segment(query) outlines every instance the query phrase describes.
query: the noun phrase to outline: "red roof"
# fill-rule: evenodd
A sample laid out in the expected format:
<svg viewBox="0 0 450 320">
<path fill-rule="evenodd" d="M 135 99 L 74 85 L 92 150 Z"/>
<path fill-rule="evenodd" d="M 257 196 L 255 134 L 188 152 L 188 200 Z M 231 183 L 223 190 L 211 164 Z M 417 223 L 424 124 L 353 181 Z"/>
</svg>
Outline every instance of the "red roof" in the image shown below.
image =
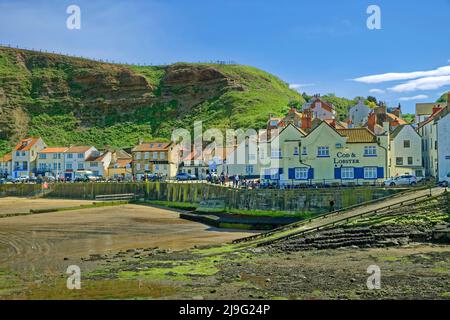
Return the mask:
<svg viewBox="0 0 450 320">
<path fill-rule="evenodd" d="M 67 153 L 84 153 L 90 149 L 94 147 L 92 146 L 73 146 L 66 150 Z"/>
<path fill-rule="evenodd" d="M 434 117 L 436 117 L 445 109 L 443 108 L 439 109 L 435 109 L 432 115 L 426 119 L 426 120 L 419 124 L 419 127 L 422 127 L 430 122 L 436 118 Z"/>
<path fill-rule="evenodd" d="M 6 154 L 2 157 L 0 157 L 0 162 L 7 162 L 12 161 L 12 153 L 7 153 L 9 154 Z"/>
<path fill-rule="evenodd" d="M 38 152 L 41 153 L 62 153 L 66 152 L 69 148 L 67 147 L 48 147 L 50 148 L 46 148 Z"/>
<path fill-rule="evenodd" d="M 30 150 L 32 146 L 36 144 L 39 140 L 41 138 L 37 137 L 32 137 L 24 139 L 23 139 L 18 143 L 14 149 L 16 151 L 26 151 Z"/>
</svg>

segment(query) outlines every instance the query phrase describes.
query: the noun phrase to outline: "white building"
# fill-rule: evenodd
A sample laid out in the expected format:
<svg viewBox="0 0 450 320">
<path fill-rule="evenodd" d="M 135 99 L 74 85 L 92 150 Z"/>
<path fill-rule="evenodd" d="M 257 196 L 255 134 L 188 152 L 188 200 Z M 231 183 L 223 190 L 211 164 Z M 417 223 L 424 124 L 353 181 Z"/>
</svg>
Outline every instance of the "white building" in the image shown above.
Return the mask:
<svg viewBox="0 0 450 320">
<path fill-rule="evenodd" d="M 64 177 L 65 166 L 64 159 L 64 153 L 69 149 L 66 147 L 48 147 L 38 152 L 37 165 L 37 174 L 44 176 L 52 176 L 56 178 L 60 178 Z"/>
<path fill-rule="evenodd" d="M 64 153 L 65 171 L 64 175 L 66 179 L 74 179 L 76 171 L 86 170 L 86 160 L 95 153 L 98 153 L 98 151 L 95 147 L 91 146 L 72 146 Z"/>
<path fill-rule="evenodd" d="M 336 118 L 336 111 L 334 105 L 323 100 L 318 96 L 315 96 L 307 103 L 303 105 L 302 109 L 303 113 L 304 111 L 309 109 L 311 111 L 313 120 L 314 119 L 327 120 L 332 120 Z"/>
<path fill-rule="evenodd" d="M 360 99 L 357 105 L 354 106 L 349 109 L 349 113 L 348 117 L 351 122 L 351 127 L 358 127 L 362 126 L 368 121 L 368 117 L 371 110 L 369 107 L 364 104 L 364 100 Z"/>
<path fill-rule="evenodd" d="M 112 159 L 112 153 L 108 151 L 102 154 L 101 155 L 99 151 L 95 151 L 91 153 L 91 154 L 85 161 L 85 170 L 87 170 L 92 171 L 95 176 L 99 176 L 104 177 L 108 176 L 108 169 L 111 163 Z"/>
<path fill-rule="evenodd" d="M 396 127 L 394 131 L 390 135 L 390 142 L 388 176 L 394 177 L 406 174 L 411 174 L 420 177 L 424 177 L 424 169 L 422 163 L 422 138 L 412 125 L 401 125 Z"/>
<path fill-rule="evenodd" d="M 438 155 L 437 153 L 438 161 L 438 178 L 440 182 L 449 178 L 450 172 L 450 101 L 447 107 L 440 115 L 436 120 L 437 126 L 437 137 Z"/>
<path fill-rule="evenodd" d="M 16 146 L 13 150 L 12 155 L 12 175 L 14 178 L 23 177 L 29 177 L 36 176 L 37 166 L 37 162 L 38 152 L 46 148 L 45 142 L 39 137 L 29 137 L 31 138 L 22 139 Z"/>
</svg>

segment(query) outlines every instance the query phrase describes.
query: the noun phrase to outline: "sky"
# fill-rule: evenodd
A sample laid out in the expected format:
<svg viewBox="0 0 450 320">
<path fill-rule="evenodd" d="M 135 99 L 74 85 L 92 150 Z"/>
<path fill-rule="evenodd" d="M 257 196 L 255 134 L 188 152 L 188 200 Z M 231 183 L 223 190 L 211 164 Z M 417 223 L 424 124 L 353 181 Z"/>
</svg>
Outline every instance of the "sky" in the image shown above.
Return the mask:
<svg viewBox="0 0 450 320">
<path fill-rule="evenodd" d="M 0 44 L 43 50 L 125 63 L 150 64 L 163 64 L 183 61 L 188 62 L 231 61 L 260 68 L 276 75 L 300 92 L 327 94 L 331 93 L 349 98 L 372 95 L 392 106 L 402 103 L 403 113 L 413 113 L 415 103 L 434 101 L 443 93 L 450 90 L 450 0 L 419 1 L 393 0 L 320 0 L 310 1 L 294 0 L 134 0 L 0 0 Z M 77 5 L 81 12 L 81 29 L 67 29 L 66 22 L 70 15 L 66 11 L 69 5 Z M 369 29 L 366 24 L 372 13 L 366 13 L 369 5 L 377 5 L 380 10 L 381 29 Z"/>
</svg>

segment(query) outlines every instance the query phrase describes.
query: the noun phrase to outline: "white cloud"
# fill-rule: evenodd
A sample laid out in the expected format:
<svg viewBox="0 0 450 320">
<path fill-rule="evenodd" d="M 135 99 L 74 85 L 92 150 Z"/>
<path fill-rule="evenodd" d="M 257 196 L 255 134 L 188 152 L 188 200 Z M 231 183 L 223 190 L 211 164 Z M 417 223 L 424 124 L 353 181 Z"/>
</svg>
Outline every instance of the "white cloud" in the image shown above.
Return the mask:
<svg viewBox="0 0 450 320">
<path fill-rule="evenodd" d="M 289 88 L 297 90 L 302 88 L 305 87 L 315 86 L 315 84 L 313 83 L 309 83 L 305 84 L 291 84 L 290 83 Z"/>
<path fill-rule="evenodd" d="M 371 84 L 375 83 L 379 83 L 391 81 L 408 80 L 420 78 L 425 77 L 433 77 L 450 75 L 450 66 L 444 66 L 433 70 L 425 71 L 419 71 L 403 73 L 388 73 L 380 74 L 365 76 L 353 79 L 354 81 Z"/>
<path fill-rule="evenodd" d="M 401 84 L 400 84 L 388 89 L 391 91 L 396 92 L 409 92 L 419 90 L 435 90 L 447 85 L 450 85 L 450 75 L 446 76 L 427 77 L 414 80 Z"/>
<path fill-rule="evenodd" d="M 407 97 L 402 97 L 398 99 L 401 101 L 406 101 L 419 100 L 426 99 L 429 97 L 426 95 L 415 95 L 417 96 Z"/>
<path fill-rule="evenodd" d="M 370 89 L 369 91 L 370 93 L 379 94 L 384 94 L 385 92 L 384 90 L 380 89 Z"/>
</svg>

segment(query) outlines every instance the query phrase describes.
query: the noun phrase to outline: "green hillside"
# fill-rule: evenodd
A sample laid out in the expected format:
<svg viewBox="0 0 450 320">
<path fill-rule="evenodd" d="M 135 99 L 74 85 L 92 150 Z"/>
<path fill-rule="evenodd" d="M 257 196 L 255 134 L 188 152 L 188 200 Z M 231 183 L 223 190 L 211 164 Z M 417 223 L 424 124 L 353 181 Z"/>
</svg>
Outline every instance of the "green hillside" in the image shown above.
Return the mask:
<svg viewBox="0 0 450 320">
<path fill-rule="evenodd" d="M 139 138 L 150 139 L 169 139 L 173 129 L 179 127 L 192 128 L 194 120 L 202 120 L 204 127 L 259 128 L 264 125 L 269 114 L 282 115 L 289 109 L 288 104 L 304 104 L 303 97 L 278 78 L 261 70 L 249 66 L 181 63 L 165 66 L 149 66 L 143 67 L 102 63 L 89 60 L 45 53 L 0 47 L 0 154 L 6 152 L 19 138 L 29 135 L 42 136 L 49 145 L 91 144 L 101 148 L 105 146 L 123 147 L 134 145 Z"/>
</svg>

